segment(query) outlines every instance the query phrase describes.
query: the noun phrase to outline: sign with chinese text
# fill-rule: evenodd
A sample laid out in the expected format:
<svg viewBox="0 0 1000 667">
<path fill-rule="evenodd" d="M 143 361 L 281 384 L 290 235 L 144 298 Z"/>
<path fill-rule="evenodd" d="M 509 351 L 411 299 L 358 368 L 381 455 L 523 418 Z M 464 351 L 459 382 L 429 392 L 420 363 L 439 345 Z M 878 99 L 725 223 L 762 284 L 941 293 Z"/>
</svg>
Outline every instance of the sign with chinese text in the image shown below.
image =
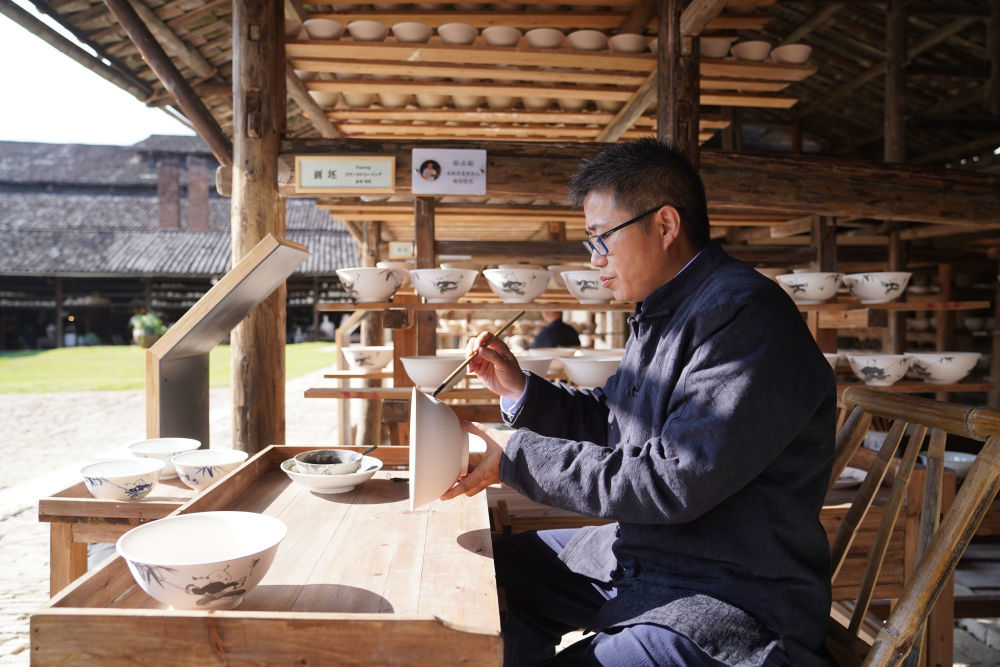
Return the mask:
<svg viewBox="0 0 1000 667">
<path fill-rule="evenodd" d="M 420 194 L 486 195 L 486 150 L 476 149 L 412 149 L 412 193 Z"/>
<path fill-rule="evenodd" d="M 319 156 L 296 156 L 295 192 L 304 194 L 315 193 L 393 193 L 395 189 L 395 156 Z"/>
</svg>

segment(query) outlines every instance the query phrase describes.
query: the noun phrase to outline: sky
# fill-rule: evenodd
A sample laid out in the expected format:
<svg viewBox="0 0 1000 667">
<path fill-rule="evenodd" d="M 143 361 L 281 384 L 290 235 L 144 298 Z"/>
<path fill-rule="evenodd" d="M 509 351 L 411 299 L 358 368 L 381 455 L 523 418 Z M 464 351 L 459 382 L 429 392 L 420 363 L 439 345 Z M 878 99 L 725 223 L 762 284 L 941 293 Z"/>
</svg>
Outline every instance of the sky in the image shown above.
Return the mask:
<svg viewBox="0 0 1000 667">
<path fill-rule="evenodd" d="M 133 96 L 84 67 L 6 17 L 0 15 L 0 90 L 0 141 L 126 145 L 138 142 L 153 134 L 192 135 L 191 130 L 161 110 L 147 107 Z"/>
</svg>

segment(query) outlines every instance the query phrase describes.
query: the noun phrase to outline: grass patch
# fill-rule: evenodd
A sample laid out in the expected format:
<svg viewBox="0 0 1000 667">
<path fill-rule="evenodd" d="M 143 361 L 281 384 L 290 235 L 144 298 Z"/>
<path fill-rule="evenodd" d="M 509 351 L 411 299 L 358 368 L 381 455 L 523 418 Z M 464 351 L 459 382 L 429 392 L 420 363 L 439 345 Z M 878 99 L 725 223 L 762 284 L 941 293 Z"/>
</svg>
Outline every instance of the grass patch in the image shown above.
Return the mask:
<svg viewBox="0 0 1000 667">
<path fill-rule="evenodd" d="M 145 350 L 135 345 L 62 348 L 49 350 L 27 350 L 0 352 L 0 393 L 39 393 L 106 390 L 111 391 L 145 389 Z M 309 342 L 286 345 L 286 378 L 293 378 L 336 363 L 330 342 Z M 211 388 L 230 386 L 230 345 L 218 345 L 210 352 L 209 380 Z"/>
</svg>

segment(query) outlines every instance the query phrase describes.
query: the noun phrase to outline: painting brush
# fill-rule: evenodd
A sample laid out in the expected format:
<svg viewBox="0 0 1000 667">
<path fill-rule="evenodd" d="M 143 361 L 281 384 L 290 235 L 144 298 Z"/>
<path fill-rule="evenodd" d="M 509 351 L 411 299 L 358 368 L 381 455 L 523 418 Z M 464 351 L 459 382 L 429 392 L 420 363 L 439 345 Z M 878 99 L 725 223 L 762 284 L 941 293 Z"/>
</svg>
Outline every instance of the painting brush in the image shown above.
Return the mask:
<svg viewBox="0 0 1000 667">
<path fill-rule="evenodd" d="M 480 347 L 463 361 L 432 393 L 432 397 L 436 398 L 439 393 L 460 373 L 464 370 L 473 359 L 478 355 L 480 350 L 502 334 L 521 317 L 527 312 L 523 310 L 519 312 L 494 333 L 489 335 L 484 341 Z"/>
</svg>

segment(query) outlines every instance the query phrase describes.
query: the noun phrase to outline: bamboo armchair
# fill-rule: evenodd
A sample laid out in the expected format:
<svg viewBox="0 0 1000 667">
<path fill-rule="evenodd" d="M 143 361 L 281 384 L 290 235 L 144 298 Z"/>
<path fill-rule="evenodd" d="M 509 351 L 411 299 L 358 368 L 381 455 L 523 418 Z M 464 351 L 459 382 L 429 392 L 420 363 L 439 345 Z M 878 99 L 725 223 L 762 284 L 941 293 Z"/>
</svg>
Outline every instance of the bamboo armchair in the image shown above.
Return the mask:
<svg viewBox="0 0 1000 667">
<path fill-rule="evenodd" d="M 890 467 L 894 468 L 894 478 L 848 625 L 832 619 L 827 644 L 840 665 L 876 665 L 919 664 L 925 623 L 1000 486 L 1000 411 L 982 407 L 971 407 L 851 386 L 843 394 L 844 405 L 851 411 L 838 434 L 831 486 L 856 454 L 874 416 L 891 420 L 891 428 L 841 523 L 831 547 L 833 578 L 841 569 L 858 529 Z M 929 436 L 917 551 L 919 559 L 884 624 L 880 626 L 872 644 L 860 638 L 888 548 L 894 525 L 899 516 L 922 444 L 929 430 Z M 986 442 L 949 509 L 941 516 L 943 481 L 943 456 L 947 434 L 955 434 Z M 910 433 L 900 459 L 893 459 L 909 427 Z"/>
</svg>

